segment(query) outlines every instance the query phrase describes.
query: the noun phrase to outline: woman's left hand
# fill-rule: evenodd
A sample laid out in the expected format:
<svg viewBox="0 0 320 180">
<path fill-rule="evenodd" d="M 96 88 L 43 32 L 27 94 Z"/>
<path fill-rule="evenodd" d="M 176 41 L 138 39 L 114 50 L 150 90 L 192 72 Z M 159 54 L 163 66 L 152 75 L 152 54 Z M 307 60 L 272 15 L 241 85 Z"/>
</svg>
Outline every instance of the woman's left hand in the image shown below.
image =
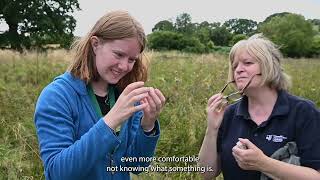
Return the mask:
<svg viewBox="0 0 320 180">
<path fill-rule="evenodd" d="M 235 145 L 232 149 L 232 153 L 238 165 L 241 169 L 248 170 L 252 170 L 261 171 L 262 168 L 266 158 L 268 158 L 260 149 L 247 139 L 245 139 L 239 138 L 239 140 L 245 147 L 246 148 L 242 148 L 238 145 Z"/>
<path fill-rule="evenodd" d="M 150 131 L 154 128 L 155 122 L 163 108 L 165 103 L 165 98 L 164 96 L 159 89 L 155 89 L 151 87 L 149 93 L 147 97 L 140 102 L 148 104 L 146 108 L 144 108 L 143 113 L 144 111 L 144 115 L 141 122 L 141 125 L 144 131 Z"/>
</svg>

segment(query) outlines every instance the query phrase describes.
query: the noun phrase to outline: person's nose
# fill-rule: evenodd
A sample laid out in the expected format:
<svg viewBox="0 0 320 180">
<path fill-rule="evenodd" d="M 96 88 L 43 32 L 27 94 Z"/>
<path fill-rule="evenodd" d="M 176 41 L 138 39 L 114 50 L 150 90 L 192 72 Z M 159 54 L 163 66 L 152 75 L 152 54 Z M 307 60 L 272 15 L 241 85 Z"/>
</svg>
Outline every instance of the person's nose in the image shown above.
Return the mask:
<svg viewBox="0 0 320 180">
<path fill-rule="evenodd" d="M 242 63 L 239 63 L 236 68 L 235 71 L 238 75 L 239 74 L 244 71 L 244 67 Z"/>
<path fill-rule="evenodd" d="M 124 59 L 120 61 L 118 65 L 118 68 L 122 70 L 123 71 L 127 71 L 129 68 L 129 64 L 127 59 Z"/>
</svg>

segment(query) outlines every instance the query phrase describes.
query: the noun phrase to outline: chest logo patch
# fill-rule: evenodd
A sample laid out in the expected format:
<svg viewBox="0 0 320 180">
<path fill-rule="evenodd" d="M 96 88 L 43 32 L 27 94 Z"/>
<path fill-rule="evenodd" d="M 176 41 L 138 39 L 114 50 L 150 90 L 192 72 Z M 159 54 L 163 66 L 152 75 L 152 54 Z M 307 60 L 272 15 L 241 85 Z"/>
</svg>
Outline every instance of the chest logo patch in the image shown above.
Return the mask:
<svg viewBox="0 0 320 180">
<path fill-rule="evenodd" d="M 267 135 L 266 138 L 268 141 L 279 142 L 284 142 L 282 141 L 288 138 L 282 135 Z"/>
</svg>

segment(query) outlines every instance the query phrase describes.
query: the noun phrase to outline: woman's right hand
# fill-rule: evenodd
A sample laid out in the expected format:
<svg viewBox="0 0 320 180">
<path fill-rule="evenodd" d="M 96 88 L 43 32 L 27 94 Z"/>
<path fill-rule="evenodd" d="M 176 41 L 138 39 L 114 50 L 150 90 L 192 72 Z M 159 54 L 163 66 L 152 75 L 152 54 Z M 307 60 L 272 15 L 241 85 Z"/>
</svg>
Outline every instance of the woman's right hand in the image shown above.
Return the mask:
<svg viewBox="0 0 320 180">
<path fill-rule="evenodd" d="M 144 103 L 137 106 L 134 106 L 135 103 L 140 101 L 148 96 L 148 92 L 150 91 L 150 87 L 144 87 L 144 82 L 139 81 L 141 82 L 135 82 L 128 85 L 123 91 L 119 97 L 115 104 L 108 113 L 104 116 L 104 120 L 107 125 L 114 130 L 119 126 L 126 120 L 136 112 L 146 108 L 147 104 Z"/>
<path fill-rule="evenodd" d="M 223 95 L 220 93 L 218 93 L 209 98 L 207 106 L 207 120 L 208 125 L 207 129 L 210 131 L 212 131 L 212 130 L 217 132 L 221 124 L 225 110 L 226 106 L 226 104 L 220 104 L 223 103 L 223 98 L 222 100 Z"/>
</svg>

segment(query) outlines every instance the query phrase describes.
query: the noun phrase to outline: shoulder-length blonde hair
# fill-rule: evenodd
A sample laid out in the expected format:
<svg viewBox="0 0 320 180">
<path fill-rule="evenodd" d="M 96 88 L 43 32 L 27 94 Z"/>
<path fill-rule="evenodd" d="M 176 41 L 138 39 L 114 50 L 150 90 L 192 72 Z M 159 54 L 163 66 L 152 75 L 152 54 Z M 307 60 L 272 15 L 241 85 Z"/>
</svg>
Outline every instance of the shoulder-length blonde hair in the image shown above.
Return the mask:
<svg viewBox="0 0 320 180">
<path fill-rule="evenodd" d="M 291 85 L 290 77 L 284 72 L 281 64 L 282 56 L 279 50 L 275 44 L 266 38 L 261 34 L 255 34 L 246 40 L 242 40 L 236 43 L 232 48 L 229 55 L 229 70 L 228 79 L 233 82 L 234 78 L 234 70 L 232 67 L 233 61 L 234 63 L 235 55 L 241 50 L 246 50 L 252 58 L 253 57 L 259 63 L 261 71 L 261 75 L 262 79 L 261 85 L 266 85 L 271 88 L 279 90 L 288 90 Z"/>
<path fill-rule="evenodd" d="M 92 36 L 96 36 L 104 41 L 116 40 L 120 39 L 136 37 L 141 47 L 141 53 L 136 61 L 132 70 L 117 83 L 118 88 L 122 90 L 129 84 L 133 82 L 140 81 L 147 81 L 147 64 L 143 61 L 147 60 L 145 55 L 143 51 L 145 49 L 146 41 L 146 36 L 142 27 L 140 23 L 135 19 L 126 11 L 113 11 L 106 14 L 100 18 L 86 36 L 74 42 L 71 47 L 74 52 L 74 57 L 73 61 L 68 68 L 72 75 L 85 81 L 87 84 L 92 81 L 98 80 L 100 76 L 99 75 L 96 66 L 95 58 L 93 50 L 91 45 L 90 40 Z"/>
</svg>

